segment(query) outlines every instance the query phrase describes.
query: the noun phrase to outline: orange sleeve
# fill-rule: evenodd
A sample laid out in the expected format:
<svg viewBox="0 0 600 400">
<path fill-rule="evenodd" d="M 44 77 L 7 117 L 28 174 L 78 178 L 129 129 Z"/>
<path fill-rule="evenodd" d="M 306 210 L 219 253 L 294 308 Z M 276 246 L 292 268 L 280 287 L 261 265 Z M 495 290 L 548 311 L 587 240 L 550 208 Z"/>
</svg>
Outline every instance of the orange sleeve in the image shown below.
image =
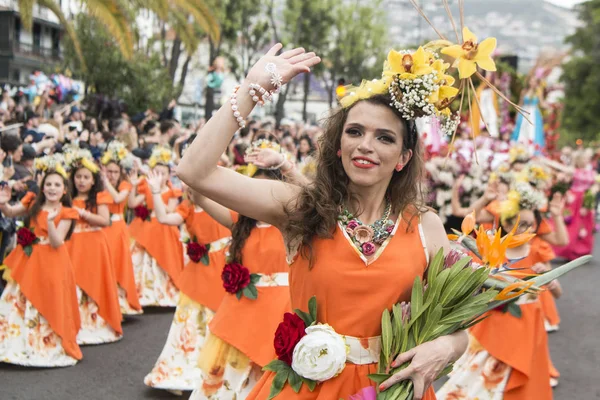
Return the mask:
<svg viewBox="0 0 600 400">
<path fill-rule="evenodd" d="M 485 210 L 491 214 L 495 217 L 498 217 L 500 213 L 500 203 L 498 200 L 494 200 L 485 207 Z"/>
<path fill-rule="evenodd" d="M 32 192 L 27 192 L 25 196 L 21 199 L 21 203 L 24 207 L 28 209 L 29 208 L 32 206 L 34 201 L 36 197 L 36 193 Z"/>
<path fill-rule="evenodd" d="M 139 184 L 137 189 L 137 193 L 147 195 L 150 191 L 149 186 L 145 178 Z"/>
<path fill-rule="evenodd" d="M 547 234 L 552 233 L 553 230 L 551 225 L 550 224 L 547 219 L 542 219 L 542 220 L 539 225 L 537 231 L 537 235 L 545 235 Z"/>
<path fill-rule="evenodd" d="M 536 243 L 535 244 L 536 258 L 541 262 L 548 262 L 554 259 L 556 256 L 552 247 L 549 243 L 544 240 L 539 238 L 535 238 Z"/>
<path fill-rule="evenodd" d="M 187 200 L 186 200 L 179 205 L 178 205 L 175 211 L 177 213 L 185 220 L 187 220 L 187 219 L 193 211 L 193 205 Z"/>
<path fill-rule="evenodd" d="M 183 196 L 183 191 L 177 188 L 173 188 L 171 189 L 170 198 L 179 198 Z"/>
<path fill-rule="evenodd" d="M 118 190 L 119 192 L 124 191 L 131 191 L 132 187 L 132 185 L 128 182 L 126 181 L 122 181 L 119 185 Z"/>
<path fill-rule="evenodd" d="M 60 214 L 60 220 L 66 219 L 73 220 L 78 220 L 79 218 L 79 213 L 75 209 L 67 207 L 62 207 Z"/>
<path fill-rule="evenodd" d="M 233 223 L 237 223 L 239 219 L 239 214 L 237 212 L 230 210 L 230 213 Z"/>
<path fill-rule="evenodd" d="M 98 205 L 103 205 L 111 204 L 115 203 L 111 195 L 106 191 L 104 191 L 99 193 L 98 192 L 96 200 Z"/>
</svg>

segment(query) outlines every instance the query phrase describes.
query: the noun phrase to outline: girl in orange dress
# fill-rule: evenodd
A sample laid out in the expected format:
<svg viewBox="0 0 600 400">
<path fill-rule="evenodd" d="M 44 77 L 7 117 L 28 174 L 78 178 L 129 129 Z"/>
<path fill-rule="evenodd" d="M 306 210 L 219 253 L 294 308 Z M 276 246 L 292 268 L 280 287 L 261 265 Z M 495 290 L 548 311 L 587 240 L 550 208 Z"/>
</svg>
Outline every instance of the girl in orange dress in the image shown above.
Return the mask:
<svg viewBox="0 0 600 400">
<path fill-rule="evenodd" d="M 470 329 L 471 341 L 468 351 L 456 365 L 448 381 L 436 394 L 439 399 L 490 400 L 505 399 L 509 400 L 552 399 L 552 391 L 549 378 L 550 364 L 547 336 L 544 326 L 541 304 L 537 296 L 527 295 L 517 301 L 521 315 L 517 317 L 507 309 L 491 311 L 486 319 Z M 536 192 L 527 184 L 522 183 L 509 195 L 509 199 L 501 204 L 501 225 L 503 230 L 507 232 L 511 230 L 519 217 L 518 234 L 536 226 L 535 211 L 544 201 L 542 194 Z M 540 272 L 554 256 L 549 244 L 539 238 L 534 238 L 531 242 L 513 250 L 516 258 L 521 258 L 523 253 L 528 255 L 510 267 L 528 274 Z M 555 294 L 560 295 L 560 285 L 554 281 L 549 288 Z"/>
<path fill-rule="evenodd" d="M 122 336 L 121 322 L 122 318 L 119 305 L 117 285 L 108 242 L 102 229 L 110 223 L 108 205 L 113 200 L 108 193 L 102 191 L 102 183 L 99 172 L 99 167 L 95 164 L 88 150 L 78 149 L 69 149 L 66 154 L 66 158 L 71 167 L 70 180 L 74 208 L 80 213 L 73 234 L 67 243 L 67 247 L 75 272 L 76 283 L 79 289 L 80 303 L 81 327 L 77 338 L 79 345 L 110 343 L 120 340 Z"/>
<path fill-rule="evenodd" d="M 194 400 L 221 399 L 244 399 L 262 376 L 262 368 L 276 357 L 273 345 L 273 337 L 284 313 L 292 311 L 289 293 L 289 268 L 286 261 L 285 244 L 280 231 L 272 225 L 260 222 L 248 217 L 240 216 L 233 226 L 228 262 L 223 271 L 221 287 L 227 286 L 228 291 L 209 325 L 210 333 L 200 355 L 199 365 L 202 370 L 202 377 L 196 381 L 196 389 L 189 398 Z M 240 270 L 245 268 L 251 274 L 259 274 L 260 278 L 255 285 L 257 293 L 255 300 L 245 296 L 237 297 L 232 288 L 229 276 L 229 269 Z M 281 175 L 276 171 L 259 169 L 253 176 L 259 179 L 281 179 Z"/>
<path fill-rule="evenodd" d="M 186 247 L 186 265 L 179 279 L 180 297 L 166 343 L 153 369 L 144 379 L 144 383 L 150 387 L 172 391 L 190 391 L 194 389 L 201 375 L 198 365 L 198 358 L 208 332 L 208 324 L 212 318 L 225 293 L 221 283 L 220 275 L 225 262 L 225 249 L 230 240 L 232 219 L 230 211 L 187 190 L 187 199 L 178 206 L 175 212 L 169 212 L 160 195 L 158 194 L 162 179 L 159 174 L 151 173 L 147 180 L 154 193 L 153 197 L 157 220 L 162 224 L 176 227 L 184 224 L 188 235 Z M 206 210 L 211 208 L 217 211 L 211 211 L 225 226 L 216 221 Z"/>
<path fill-rule="evenodd" d="M 246 398 L 264 400 L 270 397 L 272 385 L 282 390 L 275 399 L 330 400 L 348 399 L 366 387 L 376 387 L 367 375 L 376 371 L 379 358 L 382 313 L 399 301 L 409 299 L 414 278 L 425 275 L 427 263 L 441 248 L 448 250 L 449 244 L 440 218 L 424 207 L 420 190 L 423 167 L 421 146 L 413 120 L 407 120 L 394 104 L 382 80 L 370 96 L 365 89 L 360 96 L 353 95 L 327 119 L 322 137 L 314 182 L 303 187 L 287 182 L 251 178 L 217 166 L 219 158 L 258 101 L 268 101 L 271 97 L 262 95 L 263 91 L 272 91 L 321 61 L 315 54 L 296 49 L 277 54 L 282 47 L 279 43 L 257 62 L 242 85 L 234 91 L 229 101 L 202 128 L 179 164 L 177 173 L 184 182 L 207 197 L 238 213 L 275 226 L 282 232 L 291 262 L 289 279 L 292 309 L 308 310 L 308 300 L 316 295 L 319 323 L 328 324 L 351 345 L 344 369 L 335 377 L 322 375 L 322 381 L 312 391 L 302 382 L 298 394 L 288 383 L 274 382 L 274 373 L 267 371 Z M 458 359 L 467 347 L 467 336 L 463 331 L 422 344 L 399 356 L 398 362 L 406 362 L 410 365 L 380 385 L 381 390 L 387 390 L 393 383 L 408 379 L 414 383 L 414 399 L 434 399 L 431 384 L 448 363 Z M 275 339 L 278 358 L 289 365 L 295 345 L 283 332 L 298 326 L 295 315 L 286 314 Z M 289 161 L 281 159 L 281 170 L 287 171 Z M 293 337 L 300 337 L 304 333 L 300 327 Z M 351 213 L 357 220 L 349 227 Z"/>
<path fill-rule="evenodd" d="M 75 365 L 83 357 L 76 339 L 80 324 L 80 319 L 74 271 L 64 242 L 72 231 L 73 223 L 78 217 L 77 211 L 71 208 L 66 172 L 53 156 L 36 160 L 36 169 L 44 171 L 38 195 L 30 192 L 16 205 L 8 205 L 12 191 L 5 185 L 0 193 L 0 209 L 6 217 L 25 216 L 25 227 L 18 234 L 19 243 L 5 260 L 6 269 L 4 276 L 8 283 L 0 298 L 0 361 L 30 367 L 63 367 Z M 37 242 L 27 246 L 34 238 Z"/>
<path fill-rule="evenodd" d="M 155 218 L 153 193 L 147 181 L 133 176 L 129 179 L 132 186 L 129 196 L 128 206 L 135 211 L 136 216 L 130 227 L 130 232 L 134 242 L 132 246 L 132 258 L 138 295 L 142 306 L 176 307 L 179 295 L 178 280 L 183 268 L 183 252 L 178 227 L 162 224 Z M 169 181 L 172 153 L 170 149 L 156 146 L 148 163 L 153 172 L 161 176 L 161 185 L 157 192 L 167 206 L 168 212 L 173 212 L 176 208 L 182 195 L 181 191 L 172 187 Z"/>
<path fill-rule="evenodd" d="M 128 196 L 132 186 L 125 178 L 124 170 L 133 168 L 132 156 L 121 142 L 112 141 L 109 145 L 101 160 L 103 167 L 101 175 L 106 193 L 110 194 L 112 202 L 108 204 L 111 224 L 103 229 L 106 235 L 111 253 L 112 262 L 118 284 L 118 292 L 121 311 L 123 315 L 137 315 L 143 313 L 138 297 L 135 282 L 132 259 L 130 237 L 124 214 Z"/>
</svg>

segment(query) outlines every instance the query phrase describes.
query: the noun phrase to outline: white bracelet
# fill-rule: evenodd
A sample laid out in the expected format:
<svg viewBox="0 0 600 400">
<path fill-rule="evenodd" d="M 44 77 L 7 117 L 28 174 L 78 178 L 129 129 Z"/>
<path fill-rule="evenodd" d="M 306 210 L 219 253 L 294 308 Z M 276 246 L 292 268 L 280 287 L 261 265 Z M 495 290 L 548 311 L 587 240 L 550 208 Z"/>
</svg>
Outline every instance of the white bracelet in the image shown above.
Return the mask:
<svg viewBox="0 0 600 400">
<path fill-rule="evenodd" d="M 279 164 L 276 166 L 269 168 L 271 170 L 278 170 L 286 163 L 287 159 L 284 154 L 283 157 L 283 161 Z"/>
<path fill-rule="evenodd" d="M 237 98 L 237 93 L 240 87 L 238 84 L 234 89 L 230 97 L 230 101 L 232 112 L 233 110 L 233 115 L 236 119 L 240 128 L 241 129 L 245 128 L 246 124 L 246 123 L 240 112 L 238 111 Z"/>
<path fill-rule="evenodd" d="M 273 100 L 272 94 L 258 84 L 253 83 L 249 85 L 249 94 L 254 102 L 263 107 L 265 103 Z"/>
</svg>

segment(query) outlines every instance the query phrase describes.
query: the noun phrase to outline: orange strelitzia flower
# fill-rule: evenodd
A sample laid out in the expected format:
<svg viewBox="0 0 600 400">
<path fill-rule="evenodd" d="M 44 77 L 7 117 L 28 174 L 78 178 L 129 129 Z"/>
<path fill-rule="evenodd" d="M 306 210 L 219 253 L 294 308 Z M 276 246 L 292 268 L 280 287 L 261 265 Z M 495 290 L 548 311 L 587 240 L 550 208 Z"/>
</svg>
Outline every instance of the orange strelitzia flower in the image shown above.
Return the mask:
<svg viewBox="0 0 600 400">
<path fill-rule="evenodd" d="M 512 284 L 508 286 L 504 289 L 497 295 L 496 294 L 495 300 L 499 301 L 508 300 L 515 298 L 526 292 L 528 290 L 533 286 L 533 281 L 521 281 Z"/>
<path fill-rule="evenodd" d="M 537 234 L 531 233 L 530 232 L 529 228 L 527 231 L 521 234 L 515 235 L 511 237 L 508 241 L 508 248 L 515 248 L 519 247 L 532 240 L 536 235 Z"/>
<path fill-rule="evenodd" d="M 467 215 L 463 220 L 461 225 L 461 229 L 462 233 L 466 236 L 470 235 L 473 231 L 475 227 L 476 218 L 475 216 L 475 212 L 473 209 L 473 212 Z"/>
<path fill-rule="evenodd" d="M 529 231 L 519 235 L 514 235 L 519 224 L 519 217 L 517 220 L 513 228 L 506 236 L 502 237 L 500 229 L 497 229 L 492 237 L 488 235 L 484 228 L 480 226 L 477 232 L 476 244 L 484 264 L 491 268 L 496 268 L 500 266 L 505 262 L 506 256 L 506 252 L 508 248 L 514 248 L 528 242 L 534 235 L 530 234 Z"/>
</svg>

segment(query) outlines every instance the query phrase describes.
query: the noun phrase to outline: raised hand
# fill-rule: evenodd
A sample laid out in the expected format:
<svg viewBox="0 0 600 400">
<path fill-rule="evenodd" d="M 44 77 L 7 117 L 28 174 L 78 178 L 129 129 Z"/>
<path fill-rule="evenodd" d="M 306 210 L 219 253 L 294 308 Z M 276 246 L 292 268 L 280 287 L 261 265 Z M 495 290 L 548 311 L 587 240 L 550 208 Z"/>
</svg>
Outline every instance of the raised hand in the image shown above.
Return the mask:
<svg viewBox="0 0 600 400">
<path fill-rule="evenodd" d="M 272 149 L 264 148 L 266 149 L 255 150 L 246 155 L 245 155 L 244 159 L 247 163 L 251 163 L 262 169 L 268 168 L 272 168 L 281 164 L 285 159 L 285 155 L 276 151 Z"/>
<path fill-rule="evenodd" d="M 553 217 L 558 217 L 563 215 L 563 213 L 565 205 L 565 200 L 560 192 L 556 192 L 553 196 L 550 203 L 549 204 L 549 210 Z"/>
<path fill-rule="evenodd" d="M 56 208 L 48 212 L 48 221 L 54 221 L 54 219 L 58 216 L 60 209 L 58 208 Z"/>
<path fill-rule="evenodd" d="M 496 199 L 498 195 L 498 184 L 497 182 L 493 182 L 488 184 L 484 192 L 484 196 L 486 200 L 491 202 L 492 201 Z"/>
<path fill-rule="evenodd" d="M 133 169 L 128 175 L 129 182 L 135 187 L 136 186 L 138 186 L 141 180 L 141 179 L 138 174 L 137 170 Z"/>
<path fill-rule="evenodd" d="M 157 173 L 153 172 L 155 171 L 151 171 L 148 175 L 147 181 L 151 189 L 152 193 L 160 193 L 160 192 L 162 188 L 162 176 Z"/>
<path fill-rule="evenodd" d="M 281 85 L 286 84 L 299 74 L 310 72 L 311 67 L 316 65 L 322 60 L 313 52 L 306 53 L 303 48 L 297 48 L 286 51 L 279 55 L 276 54 L 282 49 L 282 44 L 278 43 L 271 48 L 252 68 L 248 74 L 247 79 L 248 83 L 257 83 L 267 90 L 272 90 L 276 89 L 275 85 L 271 82 L 271 75 L 267 72 L 266 68 L 268 64 L 274 64 L 277 72 L 281 77 Z"/>
</svg>

